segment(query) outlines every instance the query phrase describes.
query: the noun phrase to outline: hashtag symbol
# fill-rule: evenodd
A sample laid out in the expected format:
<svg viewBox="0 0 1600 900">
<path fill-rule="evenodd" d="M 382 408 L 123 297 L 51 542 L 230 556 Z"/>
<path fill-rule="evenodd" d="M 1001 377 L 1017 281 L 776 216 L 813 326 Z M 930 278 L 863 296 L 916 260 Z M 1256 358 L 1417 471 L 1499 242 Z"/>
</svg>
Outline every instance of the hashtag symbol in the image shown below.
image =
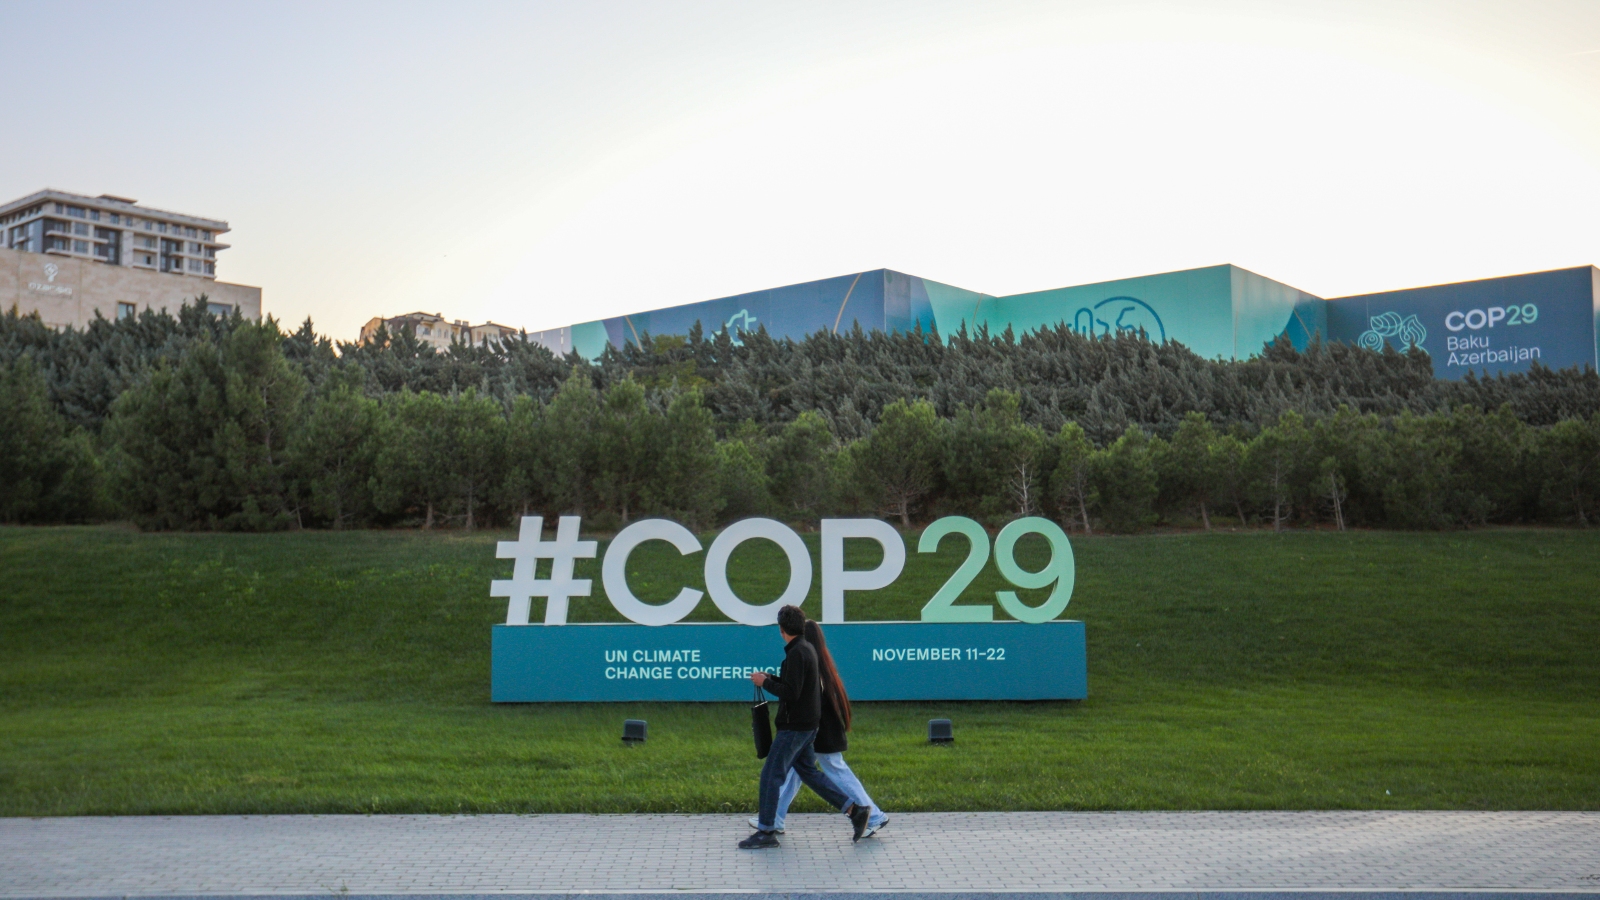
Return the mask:
<svg viewBox="0 0 1600 900">
<path fill-rule="evenodd" d="M 506 625 L 529 625 L 531 597 L 546 597 L 545 625 L 560 625 L 566 623 L 569 598 L 590 596 L 591 580 L 572 578 L 576 558 L 595 558 L 597 549 L 596 541 L 578 541 L 580 516 L 560 516 L 555 541 L 542 541 L 543 516 L 524 516 L 521 520 L 519 540 L 497 542 L 497 558 L 515 560 L 511 580 L 492 580 L 490 596 L 509 598 Z M 535 578 L 539 559 L 552 559 L 549 580 Z"/>
</svg>

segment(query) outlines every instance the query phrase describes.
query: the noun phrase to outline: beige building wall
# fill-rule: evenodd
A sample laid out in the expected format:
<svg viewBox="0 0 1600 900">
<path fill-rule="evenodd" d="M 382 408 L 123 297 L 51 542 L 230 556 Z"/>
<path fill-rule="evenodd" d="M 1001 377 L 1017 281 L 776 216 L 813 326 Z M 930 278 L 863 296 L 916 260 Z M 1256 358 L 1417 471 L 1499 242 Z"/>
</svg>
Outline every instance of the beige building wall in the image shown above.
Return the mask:
<svg viewBox="0 0 1600 900">
<path fill-rule="evenodd" d="M 37 311 L 45 323 L 53 327 L 84 327 L 94 319 L 96 310 L 107 320 L 116 320 L 119 302 L 135 304 L 139 313 L 148 309 L 176 313 L 181 304 L 205 294 L 209 303 L 236 307 L 245 318 L 260 319 L 262 312 L 262 289 L 191 276 L 156 272 L 48 254 L 0 249 L 0 307 L 7 312 L 15 305 L 23 315 Z"/>
</svg>

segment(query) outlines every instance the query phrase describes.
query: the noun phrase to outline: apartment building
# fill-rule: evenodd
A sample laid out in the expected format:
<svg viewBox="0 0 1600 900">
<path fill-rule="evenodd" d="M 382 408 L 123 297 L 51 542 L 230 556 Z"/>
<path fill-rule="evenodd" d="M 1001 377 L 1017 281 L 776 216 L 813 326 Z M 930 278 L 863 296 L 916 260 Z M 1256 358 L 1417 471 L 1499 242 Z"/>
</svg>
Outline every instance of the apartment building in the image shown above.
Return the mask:
<svg viewBox="0 0 1600 900">
<path fill-rule="evenodd" d="M 361 329 L 359 342 L 364 344 L 372 340 L 381 325 L 391 336 L 410 326 L 419 341 L 442 351 L 448 349 L 453 341 L 473 345 L 488 341 L 498 342 L 518 335 L 521 330 L 489 321 L 473 327 L 465 320 L 447 320 L 439 313 L 415 312 L 393 317 L 373 317 Z"/>
<path fill-rule="evenodd" d="M 228 222 L 142 206 L 132 199 L 108 194 L 90 196 L 49 189 L 0 205 L 0 304 L 15 305 L 24 313 L 37 311 L 50 325 L 84 327 L 98 313 L 107 318 L 131 315 L 145 309 L 169 310 L 204 295 L 215 312 L 229 314 L 236 309 L 250 318 L 261 317 L 261 288 L 216 281 L 217 254 L 230 246 L 219 239 L 230 230 Z"/>
</svg>

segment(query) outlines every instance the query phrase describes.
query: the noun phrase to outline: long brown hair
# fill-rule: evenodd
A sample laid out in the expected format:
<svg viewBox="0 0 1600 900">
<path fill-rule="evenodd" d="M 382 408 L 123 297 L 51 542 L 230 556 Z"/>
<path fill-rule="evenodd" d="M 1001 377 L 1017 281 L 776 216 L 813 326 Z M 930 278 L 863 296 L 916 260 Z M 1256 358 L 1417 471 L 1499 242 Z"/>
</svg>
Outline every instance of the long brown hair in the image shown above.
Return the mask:
<svg viewBox="0 0 1600 900">
<path fill-rule="evenodd" d="M 816 621 L 806 620 L 804 638 L 814 647 L 818 658 L 820 679 L 826 694 L 843 724 L 845 731 L 850 729 L 852 720 L 849 699 L 830 652 L 827 647 L 820 625 Z"/>
</svg>

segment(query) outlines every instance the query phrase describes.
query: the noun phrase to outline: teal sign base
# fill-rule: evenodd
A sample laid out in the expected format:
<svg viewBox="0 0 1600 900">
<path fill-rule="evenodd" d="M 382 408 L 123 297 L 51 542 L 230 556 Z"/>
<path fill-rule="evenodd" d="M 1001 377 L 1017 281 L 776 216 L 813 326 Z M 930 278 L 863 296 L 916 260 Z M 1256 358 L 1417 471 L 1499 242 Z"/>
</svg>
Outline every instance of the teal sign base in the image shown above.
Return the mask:
<svg viewBox="0 0 1600 900">
<path fill-rule="evenodd" d="M 783 659 L 783 643 L 776 626 L 755 627 L 728 623 L 654 627 L 630 624 L 500 625 L 493 628 L 491 700 L 499 702 L 749 701 L 753 692 L 748 676 L 755 671 L 775 672 Z M 1085 631 L 1082 621 L 1060 620 L 1037 624 L 1010 622 L 976 623 L 863 622 L 826 625 L 827 643 L 853 700 L 1083 700 L 1087 694 Z"/>
</svg>

